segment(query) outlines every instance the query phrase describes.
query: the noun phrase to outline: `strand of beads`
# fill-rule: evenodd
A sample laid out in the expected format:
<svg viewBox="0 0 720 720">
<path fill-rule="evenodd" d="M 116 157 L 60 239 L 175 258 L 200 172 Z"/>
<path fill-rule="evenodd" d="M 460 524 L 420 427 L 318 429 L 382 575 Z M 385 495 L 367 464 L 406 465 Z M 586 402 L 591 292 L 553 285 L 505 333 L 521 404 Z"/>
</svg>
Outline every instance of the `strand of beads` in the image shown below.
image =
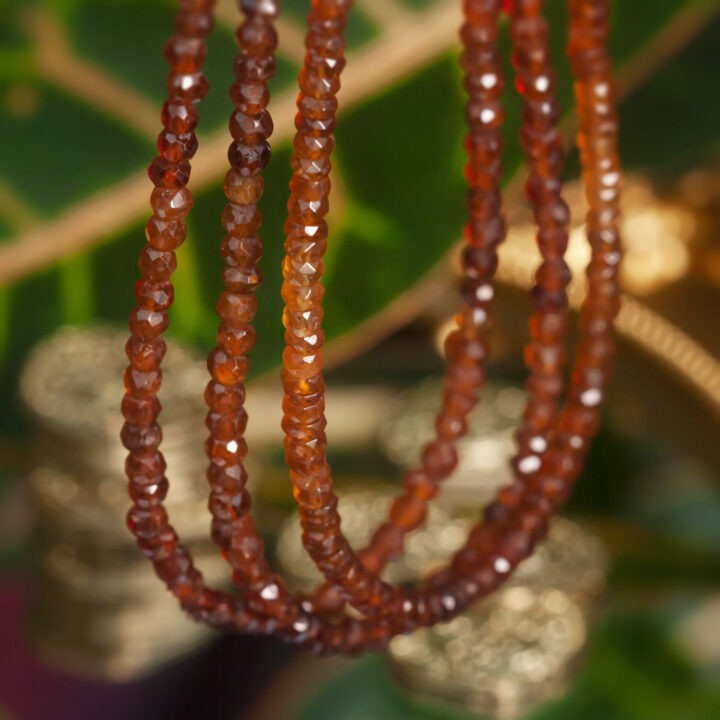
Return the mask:
<svg viewBox="0 0 720 720">
<path fill-rule="evenodd" d="M 467 433 L 467 417 L 477 402 L 479 390 L 484 380 L 483 366 L 488 354 L 488 337 L 495 320 L 492 305 L 495 296 L 494 277 L 498 262 L 498 247 L 505 237 L 505 223 L 502 215 L 500 194 L 503 110 L 501 100 L 504 83 L 502 64 L 497 46 L 499 2 L 466 3 L 466 20 L 460 32 L 464 48 L 460 61 L 464 69 L 464 86 L 468 96 L 465 111 L 468 133 L 464 142 L 468 158 L 464 173 L 469 186 L 467 196 L 468 220 L 464 230 L 465 245 L 462 254 L 464 305 L 457 318 L 457 326 L 449 335 L 445 344 L 447 363 L 441 407 L 435 418 L 435 438 L 424 446 L 420 466 L 406 473 L 403 483 L 405 492 L 395 500 L 387 520 L 373 536 L 367 549 L 360 553 L 365 567 L 378 573 L 388 562 L 401 554 L 405 535 L 420 526 L 425 520 L 428 504 L 438 493 L 440 482 L 448 477 L 456 465 L 457 457 L 454 443 Z"/>
<path fill-rule="evenodd" d="M 250 514 L 251 498 L 246 489 L 247 475 L 244 464 L 247 449 L 244 434 L 248 418 L 244 408 L 245 393 L 244 382 L 249 369 L 249 352 L 255 343 L 256 335 L 252 323 L 257 307 L 255 292 L 263 279 L 257 264 L 263 251 L 259 232 L 262 220 L 258 205 L 264 190 L 263 171 L 270 158 L 269 138 L 274 125 L 267 109 L 269 98 L 268 82 L 274 74 L 277 37 L 272 20 L 278 15 L 278 3 L 269 1 L 242 0 L 240 7 L 245 17 L 236 33 L 239 51 L 234 70 L 236 79 L 229 93 L 235 107 L 228 122 L 233 140 L 228 151 L 231 168 L 225 176 L 224 189 L 228 202 L 221 218 L 226 232 L 221 247 L 224 290 L 216 306 L 221 321 L 217 334 L 218 346 L 209 354 L 208 365 L 211 376 L 205 395 L 209 410 L 206 421 L 210 434 L 205 447 L 210 463 L 207 475 L 211 489 L 209 501 L 213 537 L 234 569 L 234 582 L 243 590 L 248 608 L 267 614 L 266 604 L 271 601 L 277 609 L 278 598 L 266 588 L 274 586 L 275 577 L 265 561 L 262 543 Z"/>
<path fill-rule="evenodd" d="M 540 338 L 537 331 L 532 354 L 529 402 L 520 436 L 545 445 L 529 451 L 520 445 L 514 468 L 520 478 L 539 468 L 541 453 L 545 449 L 561 384 L 562 339 L 566 326 L 567 299 L 564 291 L 570 275 L 562 256 L 567 244 L 568 211 L 559 194 L 562 153 L 557 125 L 559 114 L 553 92 L 545 25 L 539 2 L 519 3 L 514 11 L 514 30 L 521 84 L 541 88 L 526 96 L 524 126 L 529 129 L 524 139 L 531 167 L 530 196 L 540 223 L 539 241 L 545 259 L 538 273 L 536 300 L 538 309 L 531 322 L 531 328 L 552 326 L 553 331 Z M 306 547 L 337 594 L 365 614 L 383 613 L 405 598 L 378 579 L 378 572 L 389 558 L 401 549 L 404 534 L 416 528 L 424 519 L 427 501 L 406 491 L 391 507 L 389 521 L 379 528 L 384 547 L 372 547 L 358 562 L 339 528 L 339 517 L 322 448 L 310 456 L 323 472 L 327 496 L 320 508 L 317 532 L 327 558 L 306 542 Z M 464 289 L 466 308 L 459 327 L 450 337 L 446 392 L 438 420 L 450 417 L 462 432 L 467 413 L 472 409 L 482 377 L 482 363 L 487 354 L 486 340 L 472 323 L 478 309 L 485 320 L 495 289 L 477 268 L 466 264 L 467 277 Z M 462 37 L 470 46 L 464 60 L 470 63 L 466 84 L 496 88 L 498 71 L 495 47 L 499 2 L 468 2 L 465 7 L 469 20 Z M 493 93 L 481 93 L 478 98 L 471 97 L 467 111 L 471 132 L 480 130 L 480 148 L 500 145 L 498 133 L 502 118 L 498 90 Z M 411 477 L 430 478 L 435 491 L 438 480 L 448 476 L 457 460 L 453 443 L 462 433 L 458 432 L 449 438 L 439 437 L 425 448 L 423 464 Z M 506 571 L 503 563 L 492 563 L 490 549 L 503 529 L 500 525 L 491 532 L 486 528 L 471 538 L 464 557 L 487 565 L 488 584 L 494 586 Z M 498 157 L 490 153 L 490 161 L 476 172 L 468 172 L 471 188 L 485 189 L 493 209 L 500 167 Z M 489 223 L 476 222 L 472 215 L 473 199 L 487 202 L 486 195 L 471 192 L 471 224 L 480 248 L 489 233 L 491 253 L 502 238 L 502 219 L 496 211 Z M 513 534 L 513 549 L 518 561 L 528 554 L 532 544 L 524 534 Z M 494 270 L 498 258 L 474 253 Z M 435 599 L 438 609 L 448 606 L 447 598 Z M 413 594 L 416 602 L 422 602 L 422 595 Z M 303 497 L 297 498 L 303 515 Z M 459 403 L 462 411 L 453 413 Z M 328 585 L 320 593 L 328 594 Z"/>
<path fill-rule="evenodd" d="M 506 513 L 489 511 L 487 523 L 469 538 L 475 545 L 476 555 L 457 555 L 443 583 L 431 583 L 430 590 L 396 591 L 388 589 L 387 616 L 359 620 L 346 618 L 334 623 L 303 611 L 292 624 L 272 620 L 247 607 L 242 596 L 236 597 L 206 589 L 167 521 L 160 496 L 151 498 L 151 508 L 157 512 L 139 528 L 131 510 L 130 524 L 153 559 L 158 570 L 189 612 L 212 624 L 257 632 L 282 631 L 287 637 L 325 651 L 353 651 L 384 646 L 393 634 L 441 620 L 463 609 L 469 602 L 493 588 L 515 563 L 515 556 L 505 557 L 506 547 L 520 531 L 531 535 L 531 545 L 562 497 L 557 491 L 559 478 L 567 487 L 579 471 L 584 449 L 595 427 L 607 374 L 607 363 L 612 345 L 611 332 L 612 319 L 617 311 L 617 288 L 615 267 L 619 258 L 615 225 L 617 193 L 612 192 L 617 179 L 612 92 L 604 46 L 607 23 L 607 3 L 572 0 L 572 26 L 575 45 L 574 70 L 579 78 L 578 93 L 585 89 L 585 103 L 579 103 L 581 118 L 581 141 L 597 144 L 593 152 L 582 153 L 590 203 L 596 222 L 589 222 L 594 257 L 589 270 L 589 296 L 581 321 L 582 338 L 567 408 L 561 413 L 549 450 L 543 457 L 541 470 L 517 492 L 501 495 L 493 507 L 504 506 Z M 153 426 L 159 408 L 154 394 L 159 386 L 159 367 L 143 407 L 150 408 L 149 422 L 128 422 L 124 436 L 131 451 L 129 461 L 142 454 L 140 448 L 150 448 L 149 457 L 159 459 L 162 473 L 162 457 L 157 450 L 160 429 L 143 432 L 141 428 Z M 132 472 L 143 467 L 130 465 L 131 492 L 142 485 Z M 337 3 L 327 2 L 329 16 L 336 19 L 342 10 Z M 485 553 L 477 554 L 478 540 L 492 538 Z M 161 327 L 153 337 L 159 337 L 165 316 L 160 312 L 160 319 L 150 325 Z M 129 397 L 137 395 L 133 383 L 127 382 Z M 484 3 L 476 0 L 468 5 L 475 9 Z"/>
<path fill-rule="evenodd" d="M 547 448 L 551 429 L 557 417 L 557 404 L 564 387 L 562 372 L 565 359 L 564 341 L 568 324 L 568 302 L 566 289 L 570 281 L 570 270 L 564 258 L 568 243 L 569 209 L 561 196 L 563 155 L 562 140 L 558 126 L 561 114 L 555 94 L 555 77 L 548 48 L 548 26 L 542 14 L 542 0 L 515 0 L 510 14 L 514 64 L 517 72 L 517 86 L 523 97 L 523 121 L 520 137 L 530 170 L 525 190 L 533 208 L 538 228 L 537 243 L 542 259 L 531 294 L 534 310 L 529 322 L 531 341 L 526 350 L 526 363 L 531 373 L 526 385 L 528 401 L 523 418 L 523 425 L 516 435 L 518 447 L 512 466 L 518 479 L 528 478 L 539 470 L 542 455 Z"/>
<path fill-rule="evenodd" d="M 620 296 L 618 277 L 621 249 L 618 227 L 620 174 L 617 150 L 617 123 L 615 92 L 606 47 L 609 23 L 608 0 L 569 0 L 571 14 L 569 51 L 574 76 L 579 122 L 578 141 L 589 208 L 586 227 L 593 254 L 588 269 L 588 293 L 580 315 L 580 337 L 566 405 L 559 417 L 548 450 L 543 457 L 541 470 L 527 483 L 510 485 L 487 510 L 485 515 L 510 517 L 497 561 L 504 561 L 512 567 L 513 557 L 508 554 L 515 532 L 526 532 L 534 543 L 558 506 L 565 501 L 573 483 L 580 473 L 590 441 L 597 431 L 614 346 L 613 323 L 619 310 Z M 452 564 L 451 574 L 467 576 L 473 582 L 472 560 L 459 553 Z"/>
<path fill-rule="evenodd" d="M 207 93 L 207 81 L 201 69 L 206 53 L 205 39 L 213 28 L 212 0 L 182 0 L 175 16 L 175 33 L 165 46 L 165 55 L 170 67 L 167 84 L 168 97 L 162 112 L 163 129 L 158 138 L 158 157 L 150 164 L 149 175 L 155 187 L 151 195 L 152 216 L 146 226 L 147 244 L 140 253 L 139 266 L 141 277 L 135 288 L 136 306 L 129 318 L 131 335 L 126 348 L 130 363 L 124 377 L 126 393 L 121 406 L 125 421 L 121 437 L 129 453 L 126 463 L 130 494 L 133 504 L 128 514 L 128 524 L 143 552 L 151 559 L 158 574 L 186 608 L 195 606 L 204 595 L 201 578 L 169 522 L 162 503 L 168 488 L 164 458 L 159 450 L 162 434 L 156 419 L 161 409 L 157 396 L 163 377 L 159 366 L 167 348 L 161 336 L 168 325 L 168 310 L 173 300 L 173 289 L 170 278 L 176 267 L 175 250 L 186 238 L 185 217 L 192 207 L 193 198 L 186 186 L 190 172 L 190 160 L 198 146 L 195 131 L 198 116 L 194 105 Z"/>
</svg>

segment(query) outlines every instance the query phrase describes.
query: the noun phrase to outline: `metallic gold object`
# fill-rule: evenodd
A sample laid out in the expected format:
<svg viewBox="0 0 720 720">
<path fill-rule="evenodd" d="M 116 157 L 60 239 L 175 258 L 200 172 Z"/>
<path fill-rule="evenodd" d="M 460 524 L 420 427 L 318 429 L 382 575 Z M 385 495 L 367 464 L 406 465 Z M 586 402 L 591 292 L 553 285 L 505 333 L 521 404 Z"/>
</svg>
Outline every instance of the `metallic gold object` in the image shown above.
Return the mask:
<svg viewBox="0 0 720 720">
<path fill-rule="evenodd" d="M 122 679 L 148 671 L 164 661 L 187 652 L 211 637 L 209 630 L 177 613 L 174 603 L 138 551 L 124 524 L 129 503 L 122 468 L 126 452 L 118 440 L 121 422 L 117 406 L 118 380 L 123 373 L 125 333 L 99 327 L 91 329 L 65 328 L 36 347 L 27 362 L 21 380 L 21 395 L 36 427 L 33 466 L 29 473 L 30 495 L 36 518 L 36 568 L 30 627 L 37 651 L 79 671 Z M 198 438 L 204 437 L 204 406 L 197 390 L 205 378 L 204 362 L 184 347 L 170 347 L 163 404 L 171 421 L 165 425 L 164 448 L 170 471 L 176 479 L 167 500 L 175 522 L 197 554 L 211 583 L 223 583 L 228 571 L 209 538 L 206 505 L 205 459 Z"/>
</svg>

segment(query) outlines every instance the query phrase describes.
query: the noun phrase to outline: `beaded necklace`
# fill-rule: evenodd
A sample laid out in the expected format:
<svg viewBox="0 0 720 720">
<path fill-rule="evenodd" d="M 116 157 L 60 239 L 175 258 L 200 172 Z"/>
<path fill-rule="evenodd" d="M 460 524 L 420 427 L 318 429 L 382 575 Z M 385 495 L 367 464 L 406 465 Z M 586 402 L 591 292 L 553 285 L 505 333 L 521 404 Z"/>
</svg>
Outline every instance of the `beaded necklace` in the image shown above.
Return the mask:
<svg viewBox="0 0 720 720">
<path fill-rule="evenodd" d="M 326 579 L 314 593 L 294 596 L 269 565 L 250 510 L 251 500 L 246 488 L 244 384 L 256 335 L 252 325 L 260 282 L 262 173 L 270 158 L 269 81 L 275 70 L 277 0 L 242 0 L 230 125 L 229 170 L 225 178 L 224 237 L 221 246 L 224 290 L 218 301 L 217 345 L 207 360 L 211 378 L 205 392 L 212 535 L 232 569 L 236 593 L 209 588 L 169 522 L 163 503 L 168 487 L 158 422 L 161 373 L 177 248 L 186 237 L 185 219 L 194 201 L 187 184 L 196 143 L 197 103 L 208 92 L 202 69 L 213 21 L 213 0 L 178 0 L 174 34 L 164 48 L 170 68 L 157 156 L 150 166 L 152 217 L 148 220 L 127 347 L 122 440 L 129 453 L 126 466 L 132 503 L 127 522 L 140 547 L 188 614 L 214 626 L 257 634 L 272 634 L 321 652 L 355 653 L 385 647 L 393 636 L 448 619 L 497 587 L 545 535 L 552 515 L 567 498 L 598 425 L 614 345 L 613 322 L 619 309 L 618 271 L 621 253 L 618 229 L 619 168 L 616 147 L 617 121 L 610 64 L 605 48 L 608 30 L 608 0 L 570 0 L 570 52 L 579 122 L 578 141 L 588 202 L 587 235 L 593 252 L 587 271 L 588 293 L 579 318 L 580 337 L 563 407 L 564 338 L 567 330 L 569 269 L 563 257 L 567 246 L 569 211 L 561 196 L 562 143 L 542 0 L 464 0 L 461 60 L 466 88 L 468 219 L 464 230 L 462 308 L 445 346 L 447 361 L 441 406 L 435 419 L 435 438 L 424 447 L 418 466 L 404 476 L 402 490 L 367 546 L 355 553 L 342 532 L 326 449 L 322 347 L 323 255 L 327 245 L 331 158 L 344 53 L 344 31 L 352 0 L 313 0 L 308 18 L 307 51 L 300 77 L 283 268 L 285 346 L 283 365 L 285 455 L 302 525 L 304 546 Z M 485 376 L 489 332 L 493 325 L 494 276 L 505 231 L 500 192 L 504 80 L 497 46 L 498 26 L 502 9 L 509 15 L 516 81 L 524 102 L 521 143 L 528 165 L 527 193 L 538 225 L 537 243 L 542 257 L 532 294 L 526 406 L 512 463 L 514 481 L 501 489 L 450 563 L 415 587 L 394 587 L 380 577 L 385 564 L 402 553 L 405 535 L 423 525 L 428 505 L 457 463 L 456 442 L 463 437 Z"/>
</svg>

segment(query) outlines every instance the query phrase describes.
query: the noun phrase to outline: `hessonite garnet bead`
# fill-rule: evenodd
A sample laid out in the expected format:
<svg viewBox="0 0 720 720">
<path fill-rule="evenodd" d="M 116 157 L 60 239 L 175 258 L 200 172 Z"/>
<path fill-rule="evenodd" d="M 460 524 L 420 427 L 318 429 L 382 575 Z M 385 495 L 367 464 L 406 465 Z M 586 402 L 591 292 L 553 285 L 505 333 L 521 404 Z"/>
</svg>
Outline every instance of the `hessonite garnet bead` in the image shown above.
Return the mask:
<svg viewBox="0 0 720 720">
<path fill-rule="evenodd" d="M 207 358 L 211 378 L 205 390 L 211 534 L 231 566 L 236 595 L 208 588 L 169 522 L 163 501 L 168 489 L 158 418 L 165 331 L 174 295 L 171 279 L 177 262 L 174 250 L 184 241 L 192 197 L 187 187 L 196 148 L 197 103 L 208 90 L 202 68 L 206 55 L 205 39 L 213 26 L 212 0 L 178 0 L 175 30 L 164 52 L 170 68 L 157 157 L 150 166 L 152 216 L 146 225 L 147 244 L 140 254 L 135 308 L 131 313 L 121 439 L 129 452 L 126 463 L 131 504 L 127 523 L 158 574 L 190 615 L 213 626 L 261 634 L 272 633 L 320 652 L 356 652 L 384 648 L 392 636 L 450 618 L 501 584 L 546 533 L 550 516 L 567 499 L 599 422 L 613 348 L 613 321 L 619 309 L 618 266 L 622 252 L 617 228 L 619 172 L 614 91 L 607 54 L 608 0 L 570 0 L 570 54 L 579 120 L 578 140 L 588 203 L 588 237 L 592 252 L 578 346 L 564 408 L 557 407 L 563 390 L 569 271 L 564 260 L 570 214 L 561 194 L 562 152 L 558 122 L 560 116 L 541 0 L 465 0 L 461 36 L 468 133 L 465 141 L 468 221 L 464 230 L 462 308 L 446 344 L 447 370 L 433 438 L 423 449 L 418 466 L 405 474 L 403 488 L 367 547 L 355 553 L 343 534 L 326 451 L 323 361 L 323 255 L 327 246 L 331 159 L 350 0 L 313 0 L 308 18 L 307 52 L 300 75 L 283 272 L 285 343 L 283 362 L 285 452 L 303 529 L 303 543 L 327 581 L 309 596 L 293 596 L 268 563 L 252 515 L 247 485 L 245 384 L 256 333 L 251 324 L 257 308 L 255 292 L 260 282 L 262 173 L 270 157 L 269 80 L 274 72 L 277 37 L 273 22 L 280 8 L 276 0 L 242 0 L 229 129 L 231 136 L 221 248 L 224 290 L 218 301 L 217 345 Z M 457 463 L 456 443 L 467 431 L 467 417 L 479 399 L 494 321 L 494 276 L 505 231 L 500 192 L 504 80 L 497 40 L 501 8 L 509 14 L 517 88 L 523 99 L 523 124 L 519 138 L 529 166 L 526 193 L 538 225 L 537 243 L 542 259 L 536 275 L 526 354 L 528 403 L 518 432 L 512 482 L 502 488 L 448 566 L 430 575 L 422 586 L 396 589 L 379 577 L 387 562 L 402 552 L 405 535 L 424 523 L 428 504 Z M 361 612 L 360 616 L 346 613 L 346 602 Z"/>
</svg>

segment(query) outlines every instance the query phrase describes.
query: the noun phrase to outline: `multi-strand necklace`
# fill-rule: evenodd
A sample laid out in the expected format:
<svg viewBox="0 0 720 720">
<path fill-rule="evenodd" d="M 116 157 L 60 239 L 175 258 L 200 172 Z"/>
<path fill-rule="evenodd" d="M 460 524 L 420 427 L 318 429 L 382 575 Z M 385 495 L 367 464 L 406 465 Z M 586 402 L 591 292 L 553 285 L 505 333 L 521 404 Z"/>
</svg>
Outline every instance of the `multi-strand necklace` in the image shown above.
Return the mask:
<svg viewBox="0 0 720 720">
<path fill-rule="evenodd" d="M 174 33 L 164 49 L 170 68 L 157 157 L 150 166 L 152 217 L 148 220 L 127 350 L 122 440 L 129 452 L 126 465 L 132 503 L 127 522 L 140 547 L 185 610 L 197 619 L 221 628 L 275 635 L 322 652 L 355 652 L 383 648 L 394 635 L 449 619 L 497 587 L 545 536 L 551 516 L 567 498 L 598 426 L 613 348 L 613 322 L 619 308 L 618 272 L 621 253 L 617 226 L 619 187 L 614 91 L 607 51 L 608 0 L 570 0 L 570 52 L 579 124 L 578 141 L 588 202 L 587 233 L 593 254 L 587 272 L 588 293 L 578 321 L 580 336 L 563 406 L 569 272 L 564 256 L 568 241 L 569 211 L 560 193 L 563 151 L 542 0 L 465 0 L 461 58 L 466 93 L 468 218 L 464 233 L 462 307 L 445 347 L 447 364 L 434 438 L 424 446 L 419 463 L 402 479 L 402 490 L 365 548 L 355 552 L 342 532 L 326 449 L 323 362 L 323 257 L 328 241 L 329 178 L 344 58 L 344 31 L 352 0 L 311 0 L 305 58 L 300 76 L 283 268 L 285 344 L 283 363 L 285 455 L 301 519 L 303 544 L 326 580 L 312 595 L 293 595 L 266 561 L 263 544 L 251 515 L 245 466 L 245 381 L 256 336 L 253 324 L 260 281 L 262 173 L 270 158 L 269 82 L 275 70 L 277 0 L 242 0 L 232 99 L 230 165 L 223 185 L 228 201 L 221 218 L 226 232 L 221 244 L 224 289 L 218 301 L 217 345 L 207 359 L 211 378 L 206 388 L 210 498 L 213 537 L 232 568 L 236 594 L 208 588 L 170 523 L 163 502 L 168 488 L 159 427 L 161 372 L 177 247 L 183 242 L 193 198 L 187 187 L 191 159 L 196 150 L 197 104 L 208 90 L 202 67 L 213 22 L 213 0 L 179 0 Z M 516 83 L 523 100 L 521 140 L 529 171 L 526 189 L 538 226 L 537 243 L 542 257 L 532 294 L 526 406 L 512 463 L 514 481 L 501 489 L 450 563 L 414 587 L 395 587 L 381 579 L 384 565 L 402 553 L 405 535 L 423 525 L 428 505 L 457 464 L 456 442 L 467 432 L 467 422 L 484 381 L 495 295 L 494 276 L 505 231 L 500 195 L 504 78 L 496 41 L 502 9 L 509 15 Z"/>
</svg>

